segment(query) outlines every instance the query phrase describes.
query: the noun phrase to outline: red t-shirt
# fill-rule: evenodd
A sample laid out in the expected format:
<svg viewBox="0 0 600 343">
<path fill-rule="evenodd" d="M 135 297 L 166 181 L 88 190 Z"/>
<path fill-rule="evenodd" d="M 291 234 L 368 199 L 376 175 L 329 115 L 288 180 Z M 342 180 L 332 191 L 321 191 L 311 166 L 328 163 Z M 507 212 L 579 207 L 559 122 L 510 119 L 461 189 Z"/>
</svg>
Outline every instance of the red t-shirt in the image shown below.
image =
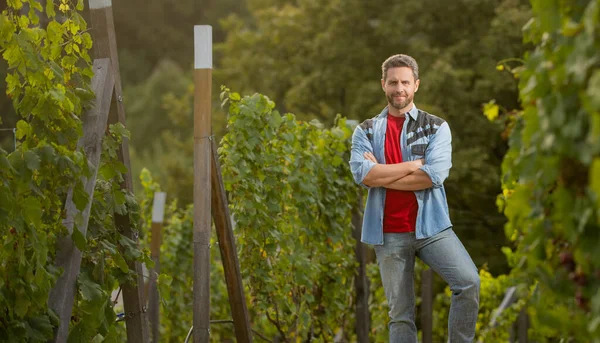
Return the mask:
<svg viewBox="0 0 600 343">
<path fill-rule="evenodd" d="M 410 232 L 415 231 L 415 229 L 418 206 L 414 192 L 410 191 L 403 191 L 387 189 L 384 210 L 383 233 L 393 233 Z M 385 156 L 386 164 L 402 163 L 401 139 L 400 139 L 405 117 L 396 117 L 388 115 L 385 143 Z"/>
</svg>

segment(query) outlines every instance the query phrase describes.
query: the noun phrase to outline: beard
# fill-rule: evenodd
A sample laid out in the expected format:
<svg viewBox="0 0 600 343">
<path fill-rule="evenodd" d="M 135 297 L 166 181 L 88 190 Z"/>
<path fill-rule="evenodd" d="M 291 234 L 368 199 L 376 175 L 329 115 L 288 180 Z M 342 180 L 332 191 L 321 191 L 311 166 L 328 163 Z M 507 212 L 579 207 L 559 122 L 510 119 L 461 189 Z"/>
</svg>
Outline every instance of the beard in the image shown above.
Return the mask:
<svg viewBox="0 0 600 343">
<path fill-rule="evenodd" d="M 413 101 L 414 95 L 408 96 L 407 95 L 404 101 L 399 100 L 397 101 L 394 100 L 394 95 L 400 95 L 396 93 L 394 94 L 388 94 L 387 97 L 388 103 L 393 107 L 398 110 L 400 110 L 406 107 Z"/>
</svg>

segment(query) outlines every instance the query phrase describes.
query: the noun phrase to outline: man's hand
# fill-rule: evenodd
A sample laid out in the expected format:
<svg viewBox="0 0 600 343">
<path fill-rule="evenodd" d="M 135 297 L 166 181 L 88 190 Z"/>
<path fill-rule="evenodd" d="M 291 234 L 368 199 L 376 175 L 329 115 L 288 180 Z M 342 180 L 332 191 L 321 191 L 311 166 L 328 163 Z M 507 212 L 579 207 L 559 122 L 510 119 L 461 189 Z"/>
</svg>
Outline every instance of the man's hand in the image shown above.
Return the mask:
<svg viewBox="0 0 600 343">
<path fill-rule="evenodd" d="M 369 160 L 375 163 L 379 163 L 376 159 L 373 154 L 369 152 L 365 152 L 363 156 L 365 157 L 365 159 Z"/>
<path fill-rule="evenodd" d="M 410 191 L 420 190 L 432 187 L 431 181 L 426 173 L 425 173 L 418 169 L 425 164 L 425 159 L 418 159 L 418 160 L 389 165 L 381 164 L 383 166 L 394 168 L 394 167 L 402 167 L 410 169 L 397 170 L 393 171 L 395 175 L 392 179 L 383 177 L 378 180 L 365 180 L 370 187 L 382 187 L 392 189 Z M 365 159 L 380 165 L 372 153 L 366 151 L 363 155 Z M 390 181 L 386 183 L 381 181 L 385 181 Z"/>
</svg>

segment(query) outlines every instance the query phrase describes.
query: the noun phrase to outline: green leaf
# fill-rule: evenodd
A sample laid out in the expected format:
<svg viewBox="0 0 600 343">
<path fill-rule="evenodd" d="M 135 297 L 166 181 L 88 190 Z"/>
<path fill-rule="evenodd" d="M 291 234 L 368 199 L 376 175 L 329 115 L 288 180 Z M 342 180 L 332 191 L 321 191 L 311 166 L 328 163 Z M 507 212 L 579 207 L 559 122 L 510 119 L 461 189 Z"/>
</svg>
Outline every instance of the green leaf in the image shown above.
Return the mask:
<svg viewBox="0 0 600 343">
<path fill-rule="evenodd" d="M 60 322 L 60 319 L 53 309 L 48 308 L 48 314 L 50 322 L 51 322 L 52 326 L 58 326 Z"/>
<path fill-rule="evenodd" d="M 122 255 L 118 252 L 112 256 L 115 262 L 119 268 L 123 273 L 127 273 L 129 272 L 129 268 L 125 260 Z"/>
<path fill-rule="evenodd" d="M 119 243 L 124 249 L 123 254 L 124 252 L 125 257 L 130 260 L 138 259 L 142 253 L 139 249 L 136 241 L 133 240 L 122 234 L 121 234 L 119 238 Z"/>
<path fill-rule="evenodd" d="M 125 193 L 122 191 L 118 189 L 116 190 L 114 190 L 112 194 L 113 195 L 113 199 L 116 206 L 124 205 L 126 201 Z"/>
<path fill-rule="evenodd" d="M 23 200 L 22 204 L 23 212 L 23 219 L 29 224 L 33 225 L 37 229 L 42 229 L 42 207 L 40 199 L 32 197 L 28 197 Z"/>
<path fill-rule="evenodd" d="M 170 287 L 173 280 L 173 279 L 170 275 L 164 274 L 159 274 L 157 282 L 159 292 L 161 297 L 165 299 L 166 301 L 170 301 L 171 297 L 171 291 Z"/>
<path fill-rule="evenodd" d="M 15 300 L 15 302 L 14 311 L 17 316 L 17 317 L 22 318 L 26 315 L 31 304 L 31 302 L 28 295 L 23 292 L 19 292 Z"/>
<path fill-rule="evenodd" d="M 89 277 L 87 273 L 81 273 L 78 278 L 79 291 L 85 300 L 91 302 L 101 302 L 104 298 L 104 294 L 101 286 Z"/>
<path fill-rule="evenodd" d="M 116 254 L 117 250 L 116 251 L 116 246 L 111 242 L 103 240 L 101 240 L 100 243 L 101 246 L 107 251 L 111 254 Z"/>
<path fill-rule="evenodd" d="M 73 231 L 71 235 L 71 239 L 72 239 L 76 247 L 81 251 L 85 251 L 87 244 L 87 240 L 85 236 L 80 232 L 78 228 L 74 226 Z"/>
<path fill-rule="evenodd" d="M 73 192 L 73 201 L 79 211 L 83 212 L 88 204 L 89 200 L 89 196 L 87 192 L 85 190 L 82 184 L 80 182 L 74 187 Z"/>
<path fill-rule="evenodd" d="M 106 180 L 110 180 L 117 175 L 117 171 L 116 170 L 112 165 L 107 164 L 103 164 L 99 170 L 98 173 L 102 178 Z"/>
<path fill-rule="evenodd" d="M 29 136 L 31 133 L 31 128 L 29 124 L 23 120 L 18 120 L 17 125 L 16 138 L 20 140 L 24 138 L 22 137 Z"/>
<path fill-rule="evenodd" d="M 110 126 L 110 132 L 114 137 L 121 138 L 125 137 L 128 138 L 130 137 L 130 132 L 125 128 L 123 124 L 119 122 L 120 123 L 112 124 Z"/>
<path fill-rule="evenodd" d="M 28 169 L 32 171 L 38 170 L 40 167 L 41 160 L 40 158 L 34 151 L 28 150 L 29 151 L 25 151 L 23 156 L 25 161 L 25 163 Z"/>
<path fill-rule="evenodd" d="M 53 337 L 53 327 L 48 316 L 44 315 L 33 317 L 28 320 L 29 326 L 28 335 L 33 338 L 40 340 L 47 340 Z"/>
<path fill-rule="evenodd" d="M 89 342 L 91 337 L 92 332 L 90 334 L 89 329 L 84 321 L 80 321 L 73 326 L 70 331 L 68 336 L 67 343 L 74 343 Z"/>
<path fill-rule="evenodd" d="M 93 45 L 92 39 L 90 34 L 86 32 L 82 34 L 83 46 L 87 49 L 91 49 Z M 93 76 L 92 74 L 90 77 Z"/>
<path fill-rule="evenodd" d="M 331 160 L 332 166 L 336 167 L 342 164 L 343 162 L 343 160 L 341 156 L 337 155 L 336 154 L 333 158 L 332 162 Z"/>
<path fill-rule="evenodd" d="M 46 1 L 46 14 L 47 14 L 49 18 L 51 18 L 55 17 L 56 13 L 54 7 L 54 1 Z M 51 22 L 53 22 L 52 20 Z"/>
<path fill-rule="evenodd" d="M 118 161 L 115 161 L 115 163 L 113 163 L 113 167 L 119 172 L 123 174 L 127 173 L 128 171 L 127 167 L 122 163 Z"/>
<path fill-rule="evenodd" d="M 277 128 L 280 126 L 283 120 L 281 116 L 278 111 L 274 111 L 271 114 L 271 116 L 270 120 L 272 127 Z"/>
<path fill-rule="evenodd" d="M 48 24 L 47 29 L 47 36 L 48 40 L 52 43 L 61 43 L 62 41 L 63 30 L 61 26 L 58 22 L 54 21 L 50 21 Z M 47 6 L 48 8 L 48 4 L 52 3 L 53 2 L 48 2 Z"/>
<path fill-rule="evenodd" d="M 240 101 L 241 99 L 240 94 L 235 92 L 229 94 L 229 99 L 231 99 L 233 101 Z"/>
</svg>

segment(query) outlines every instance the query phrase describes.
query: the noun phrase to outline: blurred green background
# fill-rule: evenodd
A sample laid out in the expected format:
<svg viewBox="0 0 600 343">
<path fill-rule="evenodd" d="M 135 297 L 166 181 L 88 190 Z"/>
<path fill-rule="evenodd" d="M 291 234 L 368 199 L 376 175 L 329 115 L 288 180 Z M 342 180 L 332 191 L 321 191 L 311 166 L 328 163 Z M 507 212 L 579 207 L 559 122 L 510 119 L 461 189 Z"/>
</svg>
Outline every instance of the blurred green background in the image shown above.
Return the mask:
<svg viewBox="0 0 600 343">
<path fill-rule="evenodd" d="M 500 191 L 500 164 L 507 147 L 502 123 L 490 122 L 482 113 L 482 104 L 492 99 L 505 108 L 518 108 L 517 83 L 509 72 L 496 70 L 496 63 L 503 59 L 522 56 L 527 47 L 522 42 L 522 28 L 531 15 L 528 1 L 517 0 L 460 0 L 386 1 L 338 0 L 326 1 L 304 0 L 260 0 L 154 1 L 129 0 L 113 2 L 113 7 L 128 127 L 131 132 L 131 161 L 135 180 L 144 166 L 149 169 L 171 199 L 177 198 L 180 204 L 191 204 L 193 175 L 192 117 L 193 25 L 212 25 L 214 46 L 213 131 L 218 139 L 224 134 L 226 120 L 218 99 L 221 84 L 243 94 L 259 92 L 273 99 L 281 112 L 291 112 L 306 120 L 317 119 L 329 126 L 337 113 L 352 119 L 363 120 L 377 114 L 387 104 L 380 88 L 381 64 L 391 54 L 402 53 L 412 55 L 420 63 L 421 87 L 415 99 L 417 106 L 447 120 L 453 132 L 453 168 L 446 184 L 452 220 L 457 231 L 479 268 L 486 265 L 494 276 L 509 270 L 500 248 L 507 244 L 503 229 L 505 218 L 497 211 L 496 196 Z M 4 129 L 13 129 L 16 119 L 10 101 L 2 95 L 0 101 Z M 12 131 L 0 131 L 1 147 L 12 152 Z M 6 76 L 6 65 L 0 60 L 0 78 Z"/>
</svg>

